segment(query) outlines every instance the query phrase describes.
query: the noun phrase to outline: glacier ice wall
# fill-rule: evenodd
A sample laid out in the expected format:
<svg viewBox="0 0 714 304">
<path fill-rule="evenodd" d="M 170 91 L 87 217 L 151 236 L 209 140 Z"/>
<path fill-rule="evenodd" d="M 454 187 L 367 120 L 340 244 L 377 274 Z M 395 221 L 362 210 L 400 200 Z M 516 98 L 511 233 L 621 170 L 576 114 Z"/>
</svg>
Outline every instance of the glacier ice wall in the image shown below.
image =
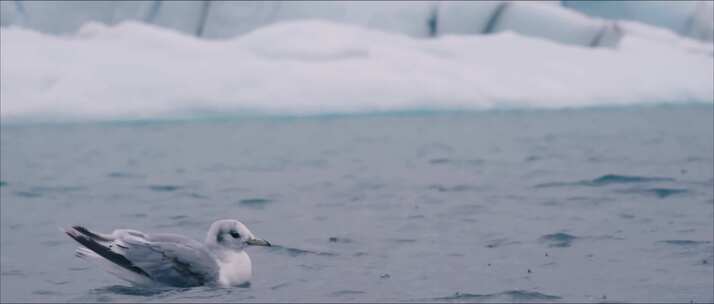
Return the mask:
<svg viewBox="0 0 714 304">
<path fill-rule="evenodd" d="M 479 1 L 472 2 L 446 1 L 235 1 L 29 1 L 0 1 L 0 26 L 16 25 L 48 33 L 63 34 L 76 32 L 83 24 L 94 21 L 111 25 L 123 21 L 139 21 L 175 29 L 185 33 L 208 38 L 230 38 L 276 22 L 316 19 L 359 25 L 369 28 L 402 33 L 415 37 L 428 37 L 447 34 L 486 34 L 504 31 L 513 31 L 521 34 L 549 39 L 563 43 L 590 46 L 615 47 L 625 32 L 617 21 L 590 17 L 584 14 L 605 18 L 632 20 L 667 28 L 678 34 L 711 41 L 714 34 L 714 9 L 712 2 L 702 1 Z"/>
<path fill-rule="evenodd" d="M 319 19 L 354 24 L 383 30 L 400 32 L 419 37 L 448 33 L 467 33 L 478 34 L 509 30 L 569 43 L 610 45 L 617 43 L 618 31 L 611 23 L 595 18 L 589 18 L 575 11 L 602 18 L 632 20 L 667 28 L 679 34 L 710 41 L 714 35 L 714 3 L 707 1 L 481 1 L 471 2 L 449 1 L 279 1 L 31 1 L 0 1 L 0 26 L 17 25 L 49 33 L 59 34 L 75 32 L 82 25 L 91 21 L 113 24 L 128 20 L 140 21 L 176 29 L 186 33 L 212 38 L 223 38 L 236 36 L 276 22 L 305 19 Z"/>
<path fill-rule="evenodd" d="M 370 28 L 404 33 L 414 37 L 425 37 L 453 33 L 482 34 L 509 30 L 572 44 L 613 46 L 618 41 L 620 34 L 609 22 L 591 18 L 548 2 L 519 2 L 497 1 L 466 2 L 438 1 L 405 2 L 399 1 L 334 1 L 328 2 L 316 1 L 154 1 L 2 1 L 0 22 L 2 26 L 17 25 L 48 33 L 63 34 L 75 32 L 85 23 L 95 21 L 111 25 L 126 20 L 140 21 L 176 29 L 185 33 L 210 38 L 225 38 L 243 34 L 272 23 L 295 20 L 320 19 L 363 26 Z"/>
<path fill-rule="evenodd" d="M 667 28 L 681 35 L 695 38 L 706 41 L 714 41 L 714 2 L 710 1 L 617 1 L 603 0 L 595 1 L 560 1 L 564 7 L 571 8 L 589 15 L 616 20 L 628 20 L 637 21 L 647 24 Z"/>
</svg>

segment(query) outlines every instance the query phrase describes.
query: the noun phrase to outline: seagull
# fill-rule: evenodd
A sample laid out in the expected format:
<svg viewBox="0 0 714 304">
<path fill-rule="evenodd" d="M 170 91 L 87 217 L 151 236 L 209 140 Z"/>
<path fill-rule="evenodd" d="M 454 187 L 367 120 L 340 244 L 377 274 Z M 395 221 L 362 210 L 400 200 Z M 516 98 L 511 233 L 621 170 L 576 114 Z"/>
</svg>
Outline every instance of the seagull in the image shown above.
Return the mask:
<svg viewBox="0 0 714 304">
<path fill-rule="evenodd" d="M 272 246 L 269 242 L 255 237 L 242 222 L 232 219 L 217 220 L 210 227 L 203 243 L 181 235 L 173 234 L 147 234 L 133 229 L 118 229 L 109 234 L 93 232 L 82 226 L 74 226 L 63 230 L 67 235 L 82 245 L 76 250 L 76 256 L 83 259 L 97 262 L 108 271 L 121 279 L 138 286 L 166 285 L 176 287 L 189 287 L 207 285 L 224 287 L 249 285 L 252 274 L 252 266 L 250 258 L 244 250 L 249 246 Z"/>
</svg>

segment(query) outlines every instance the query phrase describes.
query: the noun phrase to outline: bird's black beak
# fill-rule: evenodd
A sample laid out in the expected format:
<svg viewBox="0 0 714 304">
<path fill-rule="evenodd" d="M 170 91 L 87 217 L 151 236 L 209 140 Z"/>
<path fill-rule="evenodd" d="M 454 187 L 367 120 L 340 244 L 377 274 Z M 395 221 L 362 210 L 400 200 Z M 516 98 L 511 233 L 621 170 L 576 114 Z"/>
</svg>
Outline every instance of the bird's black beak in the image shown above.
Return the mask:
<svg viewBox="0 0 714 304">
<path fill-rule="evenodd" d="M 246 244 L 254 246 L 271 246 L 271 244 L 267 241 L 262 239 L 256 238 L 252 238 L 246 241 Z"/>
</svg>

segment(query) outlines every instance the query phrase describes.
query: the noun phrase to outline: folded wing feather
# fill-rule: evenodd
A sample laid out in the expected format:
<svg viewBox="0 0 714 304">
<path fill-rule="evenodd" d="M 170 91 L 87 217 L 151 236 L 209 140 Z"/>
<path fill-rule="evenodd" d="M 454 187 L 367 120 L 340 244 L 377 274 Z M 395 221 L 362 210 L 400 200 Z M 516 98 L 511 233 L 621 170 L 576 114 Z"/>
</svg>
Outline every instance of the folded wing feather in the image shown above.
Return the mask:
<svg viewBox="0 0 714 304">
<path fill-rule="evenodd" d="M 67 234 L 89 250 L 119 266 L 140 276 L 144 276 L 156 282 L 179 287 L 188 287 L 209 284 L 216 281 L 218 274 L 218 265 L 208 250 L 201 243 L 178 235 L 161 234 L 149 235 L 133 230 L 116 230 L 110 235 L 105 235 L 92 232 L 85 228 L 76 226 L 66 230 Z"/>
</svg>

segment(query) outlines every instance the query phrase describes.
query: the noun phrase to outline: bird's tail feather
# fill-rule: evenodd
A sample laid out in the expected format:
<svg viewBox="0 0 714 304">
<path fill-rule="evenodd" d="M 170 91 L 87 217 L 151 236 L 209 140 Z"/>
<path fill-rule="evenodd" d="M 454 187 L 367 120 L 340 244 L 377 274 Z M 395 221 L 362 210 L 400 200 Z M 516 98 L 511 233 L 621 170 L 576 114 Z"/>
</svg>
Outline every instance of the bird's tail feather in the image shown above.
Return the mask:
<svg viewBox="0 0 714 304">
<path fill-rule="evenodd" d="M 110 248 L 98 242 L 97 239 L 102 238 L 102 237 L 80 226 L 75 226 L 71 228 L 65 229 L 65 233 L 73 239 L 82 245 L 88 250 L 78 251 L 78 254 L 90 257 L 94 257 L 90 252 L 103 258 L 127 270 L 146 277 L 150 277 L 144 270 L 136 266 L 129 260 L 125 256 L 114 251 Z M 75 228 L 80 227 L 80 229 Z"/>
<path fill-rule="evenodd" d="M 154 282 L 145 276 L 137 274 L 136 272 L 130 271 L 104 258 L 83 246 L 79 246 L 74 254 L 81 259 L 96 263 L 109 273 L 117 277 L 134 285 L 141 286 L 153 286 Z"/>
</svg>

